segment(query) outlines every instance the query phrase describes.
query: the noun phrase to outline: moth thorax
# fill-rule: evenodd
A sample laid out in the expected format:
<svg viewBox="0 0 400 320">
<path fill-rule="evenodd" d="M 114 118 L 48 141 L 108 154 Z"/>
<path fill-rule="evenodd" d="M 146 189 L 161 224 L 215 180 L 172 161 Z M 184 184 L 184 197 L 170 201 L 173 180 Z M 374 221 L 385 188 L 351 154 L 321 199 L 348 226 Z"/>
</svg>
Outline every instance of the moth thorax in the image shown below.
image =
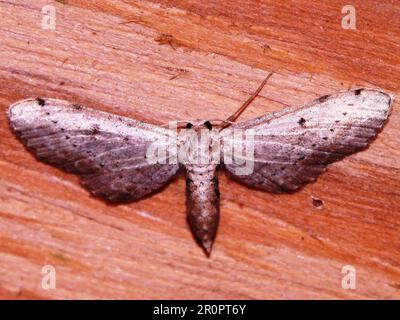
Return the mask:
<svg viewBox="0 0 400 320">
<path fill-rule="evenodd" d="M 187 165 L 191 164 L 196 165 L 203 165 L 219 163 L 221 151 L 220 150 L 220 143 L 218 131 L 205 129 L 197 130 L 187 129 L 189 130 L 182 130 L 179 134 L 179 150 L 178 152 L 179 162 Z"/>
<path fill-rule="evenodd" d="M 216 169 L 217 165 L 215 164 L 200 165 L 196 164 L 188 164 L 186 166 L 188 174 L 202 175 L 204 176 L 209 175 L 213 175 Z"/>
</svg>

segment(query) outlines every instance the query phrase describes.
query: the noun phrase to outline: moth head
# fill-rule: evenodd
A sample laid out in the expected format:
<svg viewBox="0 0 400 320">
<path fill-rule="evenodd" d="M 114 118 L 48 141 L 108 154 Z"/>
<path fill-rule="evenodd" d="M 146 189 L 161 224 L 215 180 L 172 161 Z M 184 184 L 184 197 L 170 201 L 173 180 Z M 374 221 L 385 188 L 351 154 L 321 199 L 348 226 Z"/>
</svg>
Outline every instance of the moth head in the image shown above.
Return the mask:
<svg viewBox="0 0 400 320">
<path fill-rule="evenodd" d="M 196 131 L 205 130 L 212 130 L 214 127 L 212 123 L 209 121 L 199 120 L 197 121 L 188 122 L 182 127 L 185 129 L 192 129 Z"/>
<path fill-rule="evenodd" d="M 205 121 L 203 124 L 203 126 L 209 130 L 212 130 L 213 127 L 210 121 Z"/>
</svg>

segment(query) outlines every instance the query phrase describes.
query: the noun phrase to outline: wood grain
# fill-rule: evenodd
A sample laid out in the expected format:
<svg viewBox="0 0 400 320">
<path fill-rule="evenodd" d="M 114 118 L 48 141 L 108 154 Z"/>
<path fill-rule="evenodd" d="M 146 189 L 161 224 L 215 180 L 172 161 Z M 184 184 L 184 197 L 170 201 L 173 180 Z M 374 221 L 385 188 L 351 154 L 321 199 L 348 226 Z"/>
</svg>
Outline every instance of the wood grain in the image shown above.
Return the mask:
<svg viewBox="0 0 400 320">
<path fill-rule="evenodd" d="M 184 178 L 176 179 L 160 193 L 135 203 L 112 206 L 92 197 L 80 186 L 76 177 L 39 162 L 28 152 L 9 130 L 5 111 L 10 104 L 20 99 L 39 96 L 59 98 L 152 123 L 164 123 L 176 119 L 223 119 L 230 115 L 252 92 L 269 71 L 275 72 L 268 85 L 240 119 L 247 119 L 289 106 L 304 103 L 319 96 L 362 86 L 381 89 L 398 97 L 400 90 L 400 5 L 394 1 L 353 1 L 357 14 L 357 30 L 341 29 L 342 1 L 262 1 L 233 2 L 229 1 L 84 1 L 72 0 L 53 2 L 57 15 L 56 30 L 43 30 L 41 9 L 48 1 L 5 0 L 0 2 L 2 17 L 0 24 L 0 91 L 0 297 L 27 299 L 105 298 L 164 299 L 278 299 L 319 298 L 328 299 L 361 298 L 398 299 L 400 284 L 399 223 L 400 219 L 400 112 L 397 102 L 387 125 L 370 148 L 333 165 L 316 182 L 291 195 L 274 195 L 249 189 L 220 174 L 221 202 L 221 222 L 212 257 L 208 260 L 192 238 L 185 216 Z M 43 265 L 53 265 L 58 273 L 56 290 L 46 290 L 41 287 Z M 356 290 L 344 290 L 341 285 L 344 265 L 353 265 L 357 272 Z"/>
</svg>

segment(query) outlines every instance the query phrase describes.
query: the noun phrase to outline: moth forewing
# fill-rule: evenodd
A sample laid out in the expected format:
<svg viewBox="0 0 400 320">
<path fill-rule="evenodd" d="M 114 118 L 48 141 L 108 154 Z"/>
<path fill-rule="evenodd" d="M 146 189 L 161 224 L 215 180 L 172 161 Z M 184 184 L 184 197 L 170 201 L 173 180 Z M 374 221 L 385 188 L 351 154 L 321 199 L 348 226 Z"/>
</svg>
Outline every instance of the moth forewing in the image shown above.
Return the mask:
<svg viewBox="0 0 400 320">
<path fill-rule="evenodd" d="M 242 129 L 228 128 L 221 131 L 220 139 L 222 147 L 221 150 L 221 158 L 223 163 L 227 165 L 234 165 L 235 175 L 249 175 L 253 173 L 254 167 L 254 151 L 256 131 L 252 129 Z"/>
<path fill-rule="evenodd" d="M 254 129 L 256 134 L 254 145 L 254 173 L 246 176 L 237 175 L 236 170 L 238 166 L 234 163 L 225 165 L 225 168 L 236 178 L 250 186 L 272 192 L 288 192 L 295 191 L 308 182 L 314 181 L 329 163 L 339 160 L 345 156 L 363 149 L 378 133 L 388 117 L 392 102 L 390 96 L 380 91 L 360 89 L 319 98 L 308 104 L 296 108 L 292 108 L 233 125 L 230 129 Z"/>
<path fill-rule="evenodd" d="M 73 104 L 63 100 L 41 98 L 24 100 L 11 105 L 8 112 L 11 127 L 24 143 L 39 159 L 65 170 L 79 175 L 82 185 L 95 195 L 110 201 L 128 201 L 138 199 L 160 188 L 170 180 L 178 170 L 178 164 L 147 163 L 146 153 L 150 144 L 157 140 L 161 140 L 169 134 L 168 130 L 160 127 L 123 117 Z"/>
<path fill-rule="evenodd" d="M 146 154 L 146 159 L 149 164 L 179 164 L 178 157 L 178 137 L 175 125 L 175 131 L 173 130 L 174 126 L 172 125 L 169 130 L 167 135 L 160 136 L 147 147 Z"/>
</svg>

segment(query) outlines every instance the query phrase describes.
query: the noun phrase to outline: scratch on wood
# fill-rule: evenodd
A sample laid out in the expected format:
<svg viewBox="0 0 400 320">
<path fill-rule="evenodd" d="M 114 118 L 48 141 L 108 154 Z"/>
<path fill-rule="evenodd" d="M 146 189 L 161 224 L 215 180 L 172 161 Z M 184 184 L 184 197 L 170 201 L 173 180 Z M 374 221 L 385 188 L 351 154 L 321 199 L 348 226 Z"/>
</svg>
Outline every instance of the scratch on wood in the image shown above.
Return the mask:
<svg viewBox="0 0 400 320">
<path fill-rule="evenodd" d="M 161 34 L 161 35 L 155 38 L 154 40 L 160 45 L 168 44 L 169 45 L 175 50 L 179 47 L 178 42 L 172 35 L 168 34 Z"/>
<path fill-rule="evenodd" d="M 173 76 L 170 78 L 169 79 L 169 80 L 173 80 L 186 73 L 187 73 L 189 72 L 185 69 L 178 69 L 178 73 Z"/>
</svg>

